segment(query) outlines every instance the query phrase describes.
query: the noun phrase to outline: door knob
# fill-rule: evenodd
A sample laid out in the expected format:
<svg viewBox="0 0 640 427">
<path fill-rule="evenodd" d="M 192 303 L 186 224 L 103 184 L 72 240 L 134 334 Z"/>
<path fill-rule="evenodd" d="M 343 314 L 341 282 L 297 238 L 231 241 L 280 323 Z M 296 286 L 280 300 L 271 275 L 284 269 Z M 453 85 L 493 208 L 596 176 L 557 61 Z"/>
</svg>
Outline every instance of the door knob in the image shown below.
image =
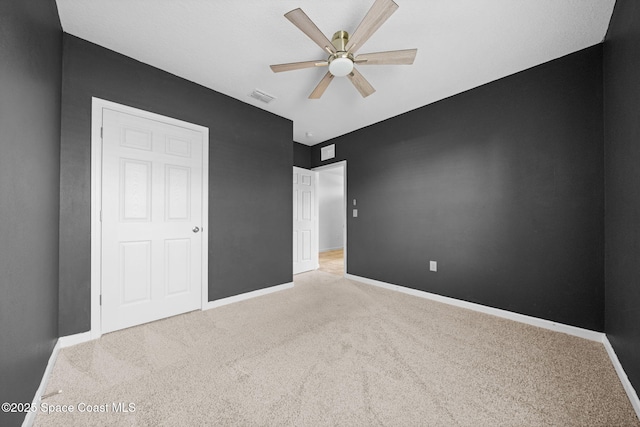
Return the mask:
<svg viewBox="0 0 640 427">
<path fill-rule="evenodd" d="M 196 233 L 200 231 L 199 227 L 197 226 L 196 226 L 191 230 L 195 233 Z"/>
</svg>

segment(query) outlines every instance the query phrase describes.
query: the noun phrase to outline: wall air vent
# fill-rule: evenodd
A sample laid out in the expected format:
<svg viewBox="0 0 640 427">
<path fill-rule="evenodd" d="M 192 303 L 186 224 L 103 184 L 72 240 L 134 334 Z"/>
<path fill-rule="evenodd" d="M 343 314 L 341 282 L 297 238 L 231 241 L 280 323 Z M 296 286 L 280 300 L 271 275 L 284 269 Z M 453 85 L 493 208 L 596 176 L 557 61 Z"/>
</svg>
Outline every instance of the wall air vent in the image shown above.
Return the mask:
<svg viewBox="0 0 640 427">
<path fill-rule="evenodd" d="M 275 99 L 276 98 L 263 92 L 257 89 L 256 89 L 249 95 L 253 98 L 268 104 L 269 103 Z"/>
</svg>

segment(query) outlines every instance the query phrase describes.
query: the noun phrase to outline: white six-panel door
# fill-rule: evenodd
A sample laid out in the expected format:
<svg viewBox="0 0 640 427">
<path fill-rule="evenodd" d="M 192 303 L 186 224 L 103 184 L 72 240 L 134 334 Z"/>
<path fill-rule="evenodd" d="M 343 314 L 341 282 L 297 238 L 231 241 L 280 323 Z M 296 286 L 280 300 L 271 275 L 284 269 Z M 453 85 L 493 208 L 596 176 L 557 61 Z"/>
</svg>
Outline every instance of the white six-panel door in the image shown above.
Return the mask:
<svg viewBox="0 0 640 427">
<path fill-rule="evenodd" d="M 102 194 L 102 258 L 101 273 L 102 295 L 102 333 L 108 332 L 194 310 L 201 307 L 202 275 L 202 161 L 203 135 L 197 131 L 104 108 L 103 113 Z"/>
<path fill-rule="evenodd" d="M 297 167 L 293 167 L 293 274 L 296 274 L 316 269 L 318 268 L 318 231 L 316 201 L 316 172 Z"/>
</svg>

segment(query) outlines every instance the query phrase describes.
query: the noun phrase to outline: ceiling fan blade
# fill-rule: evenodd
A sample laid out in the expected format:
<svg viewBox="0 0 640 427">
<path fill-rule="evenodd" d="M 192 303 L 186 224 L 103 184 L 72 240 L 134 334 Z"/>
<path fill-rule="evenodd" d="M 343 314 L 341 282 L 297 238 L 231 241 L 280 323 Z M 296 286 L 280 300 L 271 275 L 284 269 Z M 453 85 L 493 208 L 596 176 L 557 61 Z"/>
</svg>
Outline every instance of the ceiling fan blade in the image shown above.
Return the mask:
<svg viewBox="0 0 640 427">
<path fill-rule="evenodd" d="M 351 53 L 355 53 L 396 10 L 399 6 L 392 0 L 376 0 L 349 40 L 345 48 Z"/>
<path fill-rule="evenodd" d="M 351 74 L 347 76 L 353 84 L 363 97 L 367 97 L 376 91 L 367 80 L 360 74 L 358 70 L 354 68 Z"/>
<path fill-rule="evenodd" d="M 297 8 L 283 15 L 325 51 L 328 50 L 332 53 L 336 51 L 330 40 L 325 36 L 311 20 L 300 8 Z"/>
<path fill-rule="evenodd" d="M 334 77 L 330 72 L 327 72 L 323 78 L 312 92 L 309 97 L 309 99 L 319 99 L 325 91 Z"/>
<path fill-rule="evenodd" d="M 364 54 L 361 54 L 356 57 L 354 62 L 360 65 L 409 65 L 413 63 L 418 49 L 407 49 L 405 50 L 401 50 L 380 52 Z"/>
<path fill-rule="evenodd" d="M 315 67 L 328 66 L 328 61 L 322 60 L 316 61 L 308 61 L 292 63 L 278 64 L 274 65 L 270 65 L 270 67 L 274 73 L 282 72 Z"/>
</svg>

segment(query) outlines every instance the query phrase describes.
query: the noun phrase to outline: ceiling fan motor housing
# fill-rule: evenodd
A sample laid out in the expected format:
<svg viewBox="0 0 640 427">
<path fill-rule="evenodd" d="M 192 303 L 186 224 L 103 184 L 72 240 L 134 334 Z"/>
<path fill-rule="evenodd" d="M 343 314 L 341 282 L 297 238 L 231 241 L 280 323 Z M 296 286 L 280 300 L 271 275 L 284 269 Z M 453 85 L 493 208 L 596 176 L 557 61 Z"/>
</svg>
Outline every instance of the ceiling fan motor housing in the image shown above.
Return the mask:
<svg viewBox="0 0 640 427">
<path fill-rule="evenodd" d="M 329 64 L 329 70 L 332 75 L 340 77 L 350 74 L 353 70 L 353 64 L 354 58 L 352 54 L 346 51 L 345 47 L 349 39 L 349 34 L 345 31 L 342 30 L 335 33 L 332 38 L 332 46 L 336 49 L 336 53 L 329 56 L 328 60 Z"/>
</svg>

